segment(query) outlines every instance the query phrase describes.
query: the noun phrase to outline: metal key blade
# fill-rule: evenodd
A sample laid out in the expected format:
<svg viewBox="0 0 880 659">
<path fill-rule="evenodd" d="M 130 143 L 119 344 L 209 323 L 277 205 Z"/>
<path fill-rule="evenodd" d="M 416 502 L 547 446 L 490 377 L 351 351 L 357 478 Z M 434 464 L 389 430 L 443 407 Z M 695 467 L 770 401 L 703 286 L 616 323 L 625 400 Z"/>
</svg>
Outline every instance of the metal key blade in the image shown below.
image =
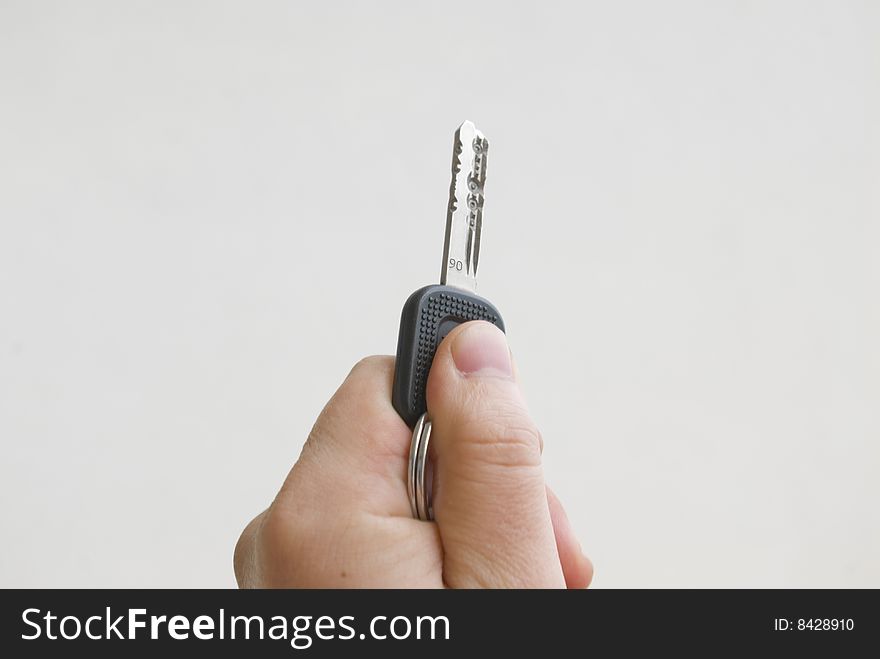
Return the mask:
<svg viewBox="0 0 880 659">
<path fill-rule="evenodd" d="M 475 292 L 477 269 L 479 258 L 480 240 L 486 171 L 488 141 L 472 122 L 466 121 L 456 130 L 453 150 L 452 171 L 444 246 L 443 263 L 440 280 L 440 284 L 454 286 Z"/>
</svg>

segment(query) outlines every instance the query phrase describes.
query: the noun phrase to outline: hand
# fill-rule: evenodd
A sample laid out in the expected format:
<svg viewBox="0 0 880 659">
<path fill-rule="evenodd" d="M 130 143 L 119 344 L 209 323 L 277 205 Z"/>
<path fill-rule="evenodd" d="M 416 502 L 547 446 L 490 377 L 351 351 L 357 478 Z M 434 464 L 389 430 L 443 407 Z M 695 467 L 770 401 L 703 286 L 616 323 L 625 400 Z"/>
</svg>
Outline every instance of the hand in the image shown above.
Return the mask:
<svg viewBox="0 0 880 659">
<path fill-rule="evenodd" d="M 406 472 L 411 433 L 390 404 L 394 364 L 392 357 L 370 357 L 357 364 L 319 416 L 297 461 L 271 506 L 247 525 L 235 549 L 235 574 L 241 587 L 397 588 L 550 587 L 585 588 L 592 578 L 592 565 L 581 550 L 559 501 L 545 486 L 541 462 L 542 438 L 527 412 L 504 333 L 486 322 L 469 322 L 453 330 L 437 349 L 427 385 L 427 403 L 433 426 L 431 445 L 434 467 L 433 522 L 413 520 L 407 495 Z"/>
</svg>

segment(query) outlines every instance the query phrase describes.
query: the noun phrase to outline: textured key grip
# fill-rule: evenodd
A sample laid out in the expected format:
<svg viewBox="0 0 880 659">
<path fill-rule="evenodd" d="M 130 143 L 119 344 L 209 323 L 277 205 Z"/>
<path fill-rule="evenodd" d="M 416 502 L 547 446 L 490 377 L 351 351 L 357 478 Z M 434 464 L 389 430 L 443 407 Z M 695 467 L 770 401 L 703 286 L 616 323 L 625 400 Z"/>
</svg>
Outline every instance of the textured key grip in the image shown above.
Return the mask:
<svg viewBox="0 0 880 659">
<path fill-rule="evenodd" d="M 437 347 L 444 337 L 458 325 L 471 320 L 483 320 L 493 323 L 503 331 L 505 326 L 499 312 L 490 302 L 464 290 L 441 285 L 432 285 L 417 290 L 406 301 L 401 316 L 392 397 L 393 406 L 411 428 L 426 410 L 425 389 L 429 370 Z"/>
</svg>

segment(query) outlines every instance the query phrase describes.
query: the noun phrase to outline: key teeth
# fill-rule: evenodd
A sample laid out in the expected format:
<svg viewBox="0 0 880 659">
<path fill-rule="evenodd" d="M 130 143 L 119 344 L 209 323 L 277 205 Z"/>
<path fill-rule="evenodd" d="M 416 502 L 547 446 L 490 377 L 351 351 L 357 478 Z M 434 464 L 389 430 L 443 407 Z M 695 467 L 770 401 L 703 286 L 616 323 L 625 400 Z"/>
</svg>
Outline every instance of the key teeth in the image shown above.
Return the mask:
<svg viewBox="0 0 880 659">
<path fill-rule="evenodd" d="M 461 127 L 455 133 L 453 151 L 452 164 L 451 168 L 452 176 L 450 187 L 448 210 L 449 213 L 455 213 L 458 207 L 457 200 L 457 178 L 462 166 L 461 158 L 461 154 L 463 150 L 463 146 L 460 133 Z"/>
<path fill-rule="evenodd" d="M 474 290 L 476 284 L 475 280 L 479 256 L 480 240 L 488 143 L 485 137 L 471 122 L 466 120 L 455 130 L 447 215 L 447 232 L 444 247 L 444 259 L 441 281 L 445 285 L 451 276 L 451 284 Z"/>
<path fill-rule="evenodd" d="M 460 157 L 463 150 L 463 146 L 460 135 L 457 131 L 455 138 L 453 152 L 452 171 L 453 175 L 458 174 L 461 169 L 461 159 Z"/>
</svg>

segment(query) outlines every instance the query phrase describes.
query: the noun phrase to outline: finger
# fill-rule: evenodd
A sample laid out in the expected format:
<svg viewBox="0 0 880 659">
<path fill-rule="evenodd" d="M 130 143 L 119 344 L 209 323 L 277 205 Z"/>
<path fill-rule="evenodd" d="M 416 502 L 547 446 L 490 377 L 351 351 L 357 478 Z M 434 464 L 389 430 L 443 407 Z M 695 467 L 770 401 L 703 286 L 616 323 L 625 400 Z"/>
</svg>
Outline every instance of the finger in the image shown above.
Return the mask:
<svg viewBox="0 0 880 659">
<path fill-rule="evenodd" d="M 432 441 L 435 458 L 434 512 L 444 547 L 444 578 L 451 587 L 562 587 L 565 583 L 557 551 L 541 465 L 541 437 L 528 414 L 515 377 L 505 336 L 497 327 L 485 322 L 469 322 L 453 330 L 437 349 L 427 384 L 428 411 L 433 424 Z"/>
<path fill-rule="evenodd" d="M 291 492 L 297 492 L 299 501 L 314 483 L 331 483 L 332 487 L 313 493 L 316 499 L 343 501 L 358 500 L 378 514 L 410 516 L 405 477 L 411 432 L 390 403 L 395 358 L 389 356 L 367 357 L 358 362 L 320 414 L 311 431 L 298 461 L 286 479 L 274 505 L 287 506 L 292 500 Z"/>
<path fill-rule="evenodd" d="M 399 437 L 409 435 L 410 431 L 391 405 L 391 391 L 394 374 L 394 356 L 372 356 L 360 360 L 353 368 L 322 411 L 315 423 L 308 440 L 310 447 L 330 445 L 334 451 L 342 451 L 357 460 L 374 457 L 377 453 L 399 455 L 400 442 Z M 368 441 L 355 441 L 361 438 Z"/>
<path fill-rule="evenodd" d="M 555 534 L 557 549 L 567 589 L 580 589 L 587 588 L 592 580 L 593 568 L 591 561 L 583 552 L 560 500 L 548 486 L 546 490 L 550 514 Z"/>
</svg>

